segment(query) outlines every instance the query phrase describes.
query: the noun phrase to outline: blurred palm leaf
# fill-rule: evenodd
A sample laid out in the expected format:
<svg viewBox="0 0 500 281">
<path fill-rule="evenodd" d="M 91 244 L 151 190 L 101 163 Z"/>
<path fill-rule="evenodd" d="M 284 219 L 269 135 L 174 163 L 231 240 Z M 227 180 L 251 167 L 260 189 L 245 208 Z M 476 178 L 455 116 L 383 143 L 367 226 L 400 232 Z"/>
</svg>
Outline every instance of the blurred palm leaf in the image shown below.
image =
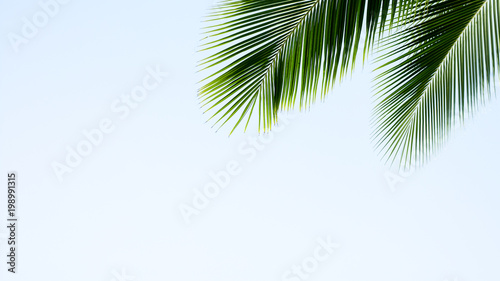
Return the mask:
<svg viewBox="0 0 500 281">
<path fill-rule="evenodd" d="M 441 147 L 452 127 L 457 123 L 463 123 L 464 119 L 473 115 L 479 106 L 489 99 L 497 77 L 500 64 L 500 9 L 500 0 L 469 0 L 465 1 L 449 0 L 431 0 L 418 6 L 414 23 L 407 26 L 403 25 L 404 29 L 387 38 L 384 47 L 387 53 L 379 58 L 386 63 L 382 66 L 382 72 L 378 77 L 379 101 L 375 110 L 375 120 L 376 126 L 374 137 L 377 141 L 377 147 L 388 160 L 395 160 L 407 167 L 425 162 Z"/>
</svg>

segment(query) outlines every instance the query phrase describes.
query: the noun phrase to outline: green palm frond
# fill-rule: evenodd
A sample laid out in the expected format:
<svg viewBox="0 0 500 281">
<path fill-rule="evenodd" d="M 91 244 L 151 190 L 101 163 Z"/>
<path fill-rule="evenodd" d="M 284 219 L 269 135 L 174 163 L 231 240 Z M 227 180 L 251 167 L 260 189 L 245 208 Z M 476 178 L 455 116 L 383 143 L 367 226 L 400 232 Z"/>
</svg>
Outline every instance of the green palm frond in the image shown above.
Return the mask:
<svg viewBox="0 0 500 281">
<path fill-rule="evenodd" d="M 388 54 L 380 58 L 383 62 L 382 71 L 378 77 L 378 104 L 375 110 L 375 129 L 373 137 L 376 141 L 377 148 L 387 160 L 400 162 L 403 167 L 408 167 L 414 164 L 426 162 L 442 145 L 452 128 L 474 114 L 478 107 L 490 98 L 500 68 L 500 0 L 430 0 L 417 7 L 414 22 L 388 38 L 384 47 Z"/>
<path fill-rule="evenodd" d="M 226 0 L 216 9 L 209 21 L 213 23 L 207 30 L 208 43 L 204 44 L 205 50 L 220 49 L 199 63 L 205 69 L 214 70 L 203 82 L 199 92 L 202 107 L 211 114 L 214 123 L 221 126 L 233 118 L 235 122 L 232 132 L 243 121 L 247 128 L 253 112 L 257 112 L 259 123 L 259 130 L 268 131 L 277 120 L 277 112 L 290 109 L 297 104 L 301 108 L 307 107 L 319 97 L 323 98 L 334 83 L 351 70 L 359 49 L 367 53 L 375 37 L 382 31 L 381 26 L 385 26 L 387 20 L 401 20 L 411 9 L 414 3 L 423 0 L 359 0 L 355 1 L 339 0 Z M 360 44 L 363 33 L 369 39 Z"/>
</svg>

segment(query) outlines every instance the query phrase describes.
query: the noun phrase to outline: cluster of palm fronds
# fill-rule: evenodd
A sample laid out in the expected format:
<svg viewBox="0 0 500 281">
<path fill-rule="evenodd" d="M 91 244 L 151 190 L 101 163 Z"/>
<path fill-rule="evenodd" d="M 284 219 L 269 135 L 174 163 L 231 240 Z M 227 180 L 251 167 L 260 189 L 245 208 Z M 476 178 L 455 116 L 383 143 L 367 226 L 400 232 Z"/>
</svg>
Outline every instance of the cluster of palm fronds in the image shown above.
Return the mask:
<svg viewBox="0 0 500 281">
<path fill-rule="evenodd" d="M 215 50 L 201 62 L 201 67 L 212 70 L 204 81 L 199 93 L 202 104 L 211 114 L 214 124 L 221 126 L 233 119 L 233 129 L 242 124 L 246 128 L 253 114 L 258 116 L 260 130 L 269 131 L 277 120 L 277 112 L 295 107 L 306 108 L 319 97 L 324 97 L 334 84 L 351 71 L 358 54 L 368 54 L 376 42 L 381 48 L 378 59 L 382 66 L 377 71 L 377 104 L 375 109 L 373 137 L 378 150 L 382 152 L 386 159 L 397 160 L 405 166 L 424 161 L 440 147 L 453 126 L 475 112 L 478 106 L 490 97 L 493 85 L 498 78 L 500 63 L 500 0 L 225 0 L 217 7 L 209 18 L 210 25 L 207 29 L 207 40 L 203 50 Z"/>
</svg>

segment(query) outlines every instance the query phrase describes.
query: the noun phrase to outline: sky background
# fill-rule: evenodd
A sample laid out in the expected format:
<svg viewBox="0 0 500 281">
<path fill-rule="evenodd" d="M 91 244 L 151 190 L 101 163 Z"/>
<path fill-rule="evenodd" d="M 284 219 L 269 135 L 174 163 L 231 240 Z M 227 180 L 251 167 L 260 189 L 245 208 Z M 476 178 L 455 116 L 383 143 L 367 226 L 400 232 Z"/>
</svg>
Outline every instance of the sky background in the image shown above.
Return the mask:
<svg viewBox="0 0 500 281">
<path fill-rule="evenodd" d="M 0 0 L 0 133 L 0 170 L 5 184 L 8 170 L 18 172 L 18 274 L 7 273 L 7 264 L 0 265 L 0 280 L 73 280 L 131 281 L 177 280 L 188 281 L 281 280 L 284 273 L 313 255 L 319 240 L 328 237 L 340 245 L 306 280 L 379 281 L 495 281 L 500 280 L 500 194 L 498 177 L 500 152 L 500 103 L 495 99 L 465 128 L 456 131 L 444 150 L 430 163 L 415 173 L 401 175 L 381 162 L 370 142 L 373 76 L 370 65 L 358 67 L 351 78 L 335 88 L 324 102 L 317 103 L 307 112 L 295 112 L 255 148 L 249 143 L 259 134 L 253 129 L 244 134 L 241 129 L 228 139 L 226 131 L 214 132 L 198 105 L 196 62 L 203 56 L 197 53 L 202 21 L 213 1 L 68 1 L 29 39 L 15 51 L 9 40 L 10 33 L 22 34 L 23 18 L 31 19 L 42 9 L 38 1 Z M 65 163 L 68 146 L 74 148 L 85 138 L 81 131 L 98 128 L 103 119 L 109 119 L 115 128 L 60 182 L 52 167 L 54 162 Z M 179 208 L 191 204 L 196 192 L 214 181 L 209 174 L 226 170 L 228 164 L 238 166 L 238 174 L 231 177 L 228 185 L 187 223 Z M 121 95 L 128 95 L 148 74 L 148 67 L 170 73 L 125 119 L 110 108 Z M 0 260 L 6 260 L 6 227 L 0 227 Z M 0 190 L 0 211 L 5 215 L 7 186 Z"/>
</svg>

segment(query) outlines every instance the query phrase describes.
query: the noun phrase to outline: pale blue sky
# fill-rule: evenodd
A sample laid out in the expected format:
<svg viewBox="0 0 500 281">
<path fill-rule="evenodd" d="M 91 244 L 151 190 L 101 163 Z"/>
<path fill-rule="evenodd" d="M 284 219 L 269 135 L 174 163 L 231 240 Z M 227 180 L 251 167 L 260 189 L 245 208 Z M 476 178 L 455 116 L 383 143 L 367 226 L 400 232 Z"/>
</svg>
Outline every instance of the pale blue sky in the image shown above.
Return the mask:
<svg viewBox="0 0 500 281">
<path fill-rule="evenodd" d="M 6 263 L 0 266 L 1 280 L 113 280 L 122 268 L 137 281 L 171 280 L 194 281 L 210 280 L 225 281 L 242 280 L 281 281 L 283 274 L 313 254 L 319 239 L 329 236 L 340 246 L 307 280 L 388 281 L 500 280 L 500 241 L 499 143 L 500 103 L 493 101 L 464 129 L 457 131 L 443 151 L 426 167 L 411 175 L 403 175 L 392 189 L 385 178 L 392 173 L 374 153 L 369 139 L 371 103 L 371 66 L 359 67 L 352 77 L 333 91 L 325 102 L 316 104 L 309 112 L 297 113 L 265 142 L 252 147 L 251 138 L 259 136 L 253 130 L 243 134 L 240 130 L 230 138 L 206 125 L 196 97 L 198 75 L 195 66 L 201 56 L 196 53 L 203 18 L 213 1 L 69 1 L 16 52 L 9 41 L 9 33 L 22 34 L 23 17 L 30 19 L 42 9 L 36 1 L 0 1 L 0 56 L 1 172 L 16 170 L 19 176 L 19 273 L 14 277 L 6 272 Z M 53 170 L 53 162 L 64 163 L 68 146 L 73 149 L 85 138 L 81 131 L 97 128 L 104 119 L 109 119 L 114 129 L 60 182 Z M 191 204 L 197 191 L 213 181 L 209 173 L 225 170 L 228 163 L 236 165 L 237 174 L 230 177 L 230 183 L 186 224 L 179 207 Z M 147 67 L 157 67 L 169 73 L 124 119 L 110 106 L 148 77 Z M 5 190 L 0 193 L 2 213 L 5 208 Z M 6 243 L 1 240 L 0 253 L 5 257 Z"/>
</svg>

